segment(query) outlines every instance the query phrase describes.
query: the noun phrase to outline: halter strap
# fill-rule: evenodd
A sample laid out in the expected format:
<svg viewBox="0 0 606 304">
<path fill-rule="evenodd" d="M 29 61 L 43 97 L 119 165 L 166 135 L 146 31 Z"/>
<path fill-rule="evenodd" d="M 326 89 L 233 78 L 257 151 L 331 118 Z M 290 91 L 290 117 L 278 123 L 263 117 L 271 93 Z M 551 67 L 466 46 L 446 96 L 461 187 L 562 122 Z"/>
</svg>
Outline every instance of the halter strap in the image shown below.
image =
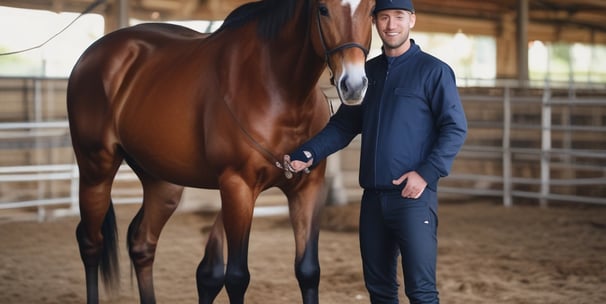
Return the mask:
<svg viewBox="0 0 606 304">
<path fill-rule="evenodd" d="M 324 37 L 324 35 L 320 20 L 320 13 L 318 9 L 316 18 L 318 31 L 319 31 L 320 41 L 325 53 L 325 61 L 327 64 L 330 74 L 330 81 L 333 86 L 335 85 L 334 79 L 334 75 L 330 61 L 330 56 L 335 53 L 342 50 L 350 48 L 359 48 L 364 54 L 366 58 L 370 50 L 362 45 L 356 42 L 347 42 L 337 46 L 331 49 L 328 49 Z"/>
</svg>

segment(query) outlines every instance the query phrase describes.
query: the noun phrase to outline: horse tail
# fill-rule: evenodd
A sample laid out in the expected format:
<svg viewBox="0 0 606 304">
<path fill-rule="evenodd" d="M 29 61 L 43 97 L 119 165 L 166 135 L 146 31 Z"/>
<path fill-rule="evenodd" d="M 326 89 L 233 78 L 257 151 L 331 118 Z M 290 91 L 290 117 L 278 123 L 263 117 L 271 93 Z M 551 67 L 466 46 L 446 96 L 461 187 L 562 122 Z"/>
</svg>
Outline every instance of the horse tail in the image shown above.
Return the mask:
<svg viewBox="0 0 606 304">
<path fill-rule="evenodd" d="M 118 253 L 118 239 L 116 219 L 112 200 L 111 200 L 108 211 L 106 214 L 101 228 L 103 237 L 103 249 L 101 254 L 100 265 L 101 278 L 107 291 L 111 294 L 116 294 L 120 286 L 120 277 Z"/>
</svg>

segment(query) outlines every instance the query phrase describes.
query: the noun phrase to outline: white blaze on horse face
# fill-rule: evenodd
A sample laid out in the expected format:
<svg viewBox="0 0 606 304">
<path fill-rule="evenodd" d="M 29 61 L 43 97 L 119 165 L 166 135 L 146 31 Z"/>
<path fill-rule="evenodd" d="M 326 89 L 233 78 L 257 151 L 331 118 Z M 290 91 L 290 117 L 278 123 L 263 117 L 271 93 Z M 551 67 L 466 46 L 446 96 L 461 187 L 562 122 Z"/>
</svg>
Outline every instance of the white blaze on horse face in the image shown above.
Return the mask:
<svg viewBox="0 0 606 304">
<path fill-rule="evenodd" d="M 348 105 L 356 105 L 361 103 L 366 91 L 368 83 L 365 72 L 364 61 L 356 63 L 350 62 L 347 60 L 341 61 L 341 71 L 340 75 L 336 75 L 335 84 L 338 94 L 342 102 Z M 361 0 L 341 0 L 341 5 L 345 7 L 349 6 L 352 20 L 360 5 Z"/>
<path fill-rule="evenodd" d="M 357 8 L 359 5 L 361 0 L 342 0 L 341 2 L 342 6 L 344 6 L 349 5 L 351 9 L 350 12 L 351 10 L 352 18 Z"/>
</svg>

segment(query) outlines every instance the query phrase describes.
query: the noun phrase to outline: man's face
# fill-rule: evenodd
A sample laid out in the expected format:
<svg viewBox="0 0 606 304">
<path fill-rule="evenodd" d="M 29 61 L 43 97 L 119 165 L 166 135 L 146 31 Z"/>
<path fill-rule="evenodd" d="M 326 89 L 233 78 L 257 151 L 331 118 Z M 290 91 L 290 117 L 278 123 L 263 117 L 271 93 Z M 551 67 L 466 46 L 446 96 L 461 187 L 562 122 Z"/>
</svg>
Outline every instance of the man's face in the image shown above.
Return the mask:
<svg viewBox="0 0 606 304">
<path fill-rule="evenodd" d="M 385 51 L 396 51 L 400 49 L 404 51 L 409 47 L 407 43 L 409 36 L 410 29 L 414 26 L 416 20 L 416 16 L 410 12 L 405 10 L 384 10 L 378 12 L 375 17 L 375 20 L 377 31 L 382 40 Z"/>
</svg>

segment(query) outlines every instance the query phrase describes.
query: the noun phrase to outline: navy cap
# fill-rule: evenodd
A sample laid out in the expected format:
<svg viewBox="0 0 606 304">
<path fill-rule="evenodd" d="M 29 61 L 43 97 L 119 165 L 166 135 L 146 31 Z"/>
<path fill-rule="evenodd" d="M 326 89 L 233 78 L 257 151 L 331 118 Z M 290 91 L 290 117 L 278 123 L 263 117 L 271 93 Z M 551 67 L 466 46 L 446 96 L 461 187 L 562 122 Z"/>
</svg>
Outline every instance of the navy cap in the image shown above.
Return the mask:
<svg viewBox="0 0 606 304">
<path fill-rule="evenodd" d="M 373 14 L 375 14 L 380 11 L 385 10 L 393 9 L 400 10 L 406 10 L 414 13 L 414 9 L 413 5 L 412 0 L 376 0 L 376 4 L 374 9 Z"/>
</svg>

